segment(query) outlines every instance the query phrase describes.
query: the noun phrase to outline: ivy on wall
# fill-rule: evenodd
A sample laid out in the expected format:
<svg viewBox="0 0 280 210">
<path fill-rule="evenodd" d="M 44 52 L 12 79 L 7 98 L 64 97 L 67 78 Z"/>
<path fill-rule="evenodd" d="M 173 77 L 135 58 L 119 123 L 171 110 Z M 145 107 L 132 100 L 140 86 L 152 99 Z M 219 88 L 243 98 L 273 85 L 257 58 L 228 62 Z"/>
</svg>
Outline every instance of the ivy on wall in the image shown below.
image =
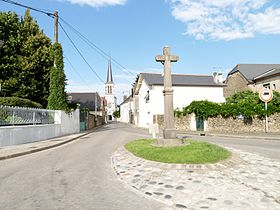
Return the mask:
<svg viewBox="0 0 280 210">
<path fill-rule="evenodd" d="M 198 117 L 202 117 L 207 120 L 210 117 L 215 117 L 220 116 L 225 117 L 231 117 L 235 118 L 238 116 L 242 116 L 247 118 L 262 117 L 267 113 L 267 115 L 271 115 L 275 113 L 280 112 L 280 93 L 274 91 L 274 96 L 272 101 L 268 103 L 268 109 L 266 112 L 264 108 L 264 103 L 260 100 L 258 94 L 251 91 L 245 91 L 243 92 L 239 92 L 227 98 L 225 103 L 219 103 L 211 102 L 206 100 L 200 101 L 193 101 L 190 105 L 185 107 L 181 110 L 177 109 L 175 111 L 175 115 L 179 117 L 180 116 L 184 116 L 193 113 Z"/>
</svg>

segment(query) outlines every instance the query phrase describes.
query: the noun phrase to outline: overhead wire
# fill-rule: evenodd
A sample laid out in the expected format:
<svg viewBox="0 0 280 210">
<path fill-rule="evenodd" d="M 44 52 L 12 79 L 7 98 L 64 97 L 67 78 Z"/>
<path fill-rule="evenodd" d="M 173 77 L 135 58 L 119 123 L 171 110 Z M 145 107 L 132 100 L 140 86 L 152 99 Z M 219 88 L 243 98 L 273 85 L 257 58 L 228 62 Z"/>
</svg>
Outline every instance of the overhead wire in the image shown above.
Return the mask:
<svg viewBox="0 0 280 210">
<path fill-rule="evenodd" d="M 103 57 L 103 58 L 112 60 L 121 70 L 132 75 L 133 76 L 135 76 L 135 74 L 130 71 L 116 60 L 109 55 L 103 50 L 95 44 L 85 36 L 82 34 L 70 24 L 62 18 L 60 16 L 60 18 L 64 24 L 65 24 L 73 31 L 85 42 L 94 50 Z"/>
<path fill-rule="evenodd" d="M 114 64 L 115 64 L 123 71 L 130 74 L 134 77 L 136 75 L 130 71 L 122 65 L 115 59 L 113 58 L 109 55 L 103 50 L 91 41 L 85 36 L 82 34 L 70 24 L 62 18 L 59 15 L 59 20 L 60 20 L 65 24 L 72 30 L 85 42 L 94 50 L 104 58 L 107 60 L 108 59 L 112 60 Z M 50 10 L 40 9 L 29 6 L 10 0 L 0 0 L 0 1 L 15 5 L 21 7 L 45 14 L 50 17 L 54 19 L 54 15 Z M 60 22 L 58 22 L 63 31 L 71 43 L 82 58 L 89 67 L 91 70 L 102 83 L 105 83 L 102 79 L 87 61 L 69 35 L 64 28 Z M 70 65 L 73 67 L 72 63 Z"/>
<path fill-rule="evenodd" d="M 92 88 L 90 86 L 83 78 L 75 68 L 68 58 L 64 55 L 64 57 L 67 61 L 71 67 L 73 71 L 74 69 L 75 72 L 84 83 L 87 87 Z"/>
<path fill-rule="evenodd" d="M 0 0 L 0 1 L 12 4 L 28 9 L 38 12 L 45 14 L 51 17 L 55 16 L 52 14 L 52 12 L 51 14 L 49 10 L 45 10 L 31 7 L 17 2 L 10 0 Z"/>
<path fill-rule="evenodd" d="M 78 53 L 82 58 L 84 61 L 88 66 L 91 70 L 102 83 L 104 83 L 104 81 L 102 79 L 92 67 L 85 58 L 81 52 L 73 41 L 64 28 L 60 22 L 58 20 L 58 23 L 63 31 L 67 37 Z"/>
</svg>

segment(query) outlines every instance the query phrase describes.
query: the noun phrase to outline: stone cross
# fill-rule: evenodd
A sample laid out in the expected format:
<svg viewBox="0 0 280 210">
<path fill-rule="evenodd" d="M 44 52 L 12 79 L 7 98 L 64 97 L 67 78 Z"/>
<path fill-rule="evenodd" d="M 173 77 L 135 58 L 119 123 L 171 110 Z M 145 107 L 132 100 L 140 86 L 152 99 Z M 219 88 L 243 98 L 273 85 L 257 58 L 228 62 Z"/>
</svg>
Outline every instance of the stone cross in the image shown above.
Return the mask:
<svg viewBox="0 0 280 210">
<path fill-rule="evenodd" d="M 155 59 L 156 59 L 157 62 L 161 62 L 164 66 L 164 88 L 163 92 L 164 96 L 164 128 L 163 135 L 164 139 L 175 139 L 176 137 L 176 133 L 174 123 L 174 118 L 173 97 L 172 81 L 171 74 L 171 62 L 176 62 L 179 60 L 179 56 L 171 55 L 170 52 L 170 47 L 166 45 L 163 49 L 163 55 L 157 55 Z"/>
</svg>

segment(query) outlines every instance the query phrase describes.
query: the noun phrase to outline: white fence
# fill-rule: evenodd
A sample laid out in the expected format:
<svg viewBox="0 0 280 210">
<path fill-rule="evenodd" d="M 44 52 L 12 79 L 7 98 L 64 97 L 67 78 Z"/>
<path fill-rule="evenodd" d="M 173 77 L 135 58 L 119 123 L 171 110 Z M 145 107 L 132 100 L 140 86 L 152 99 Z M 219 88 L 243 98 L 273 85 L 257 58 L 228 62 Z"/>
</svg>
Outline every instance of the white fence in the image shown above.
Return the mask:
<svg viewBox="0 0 280 210">
<path fill-rule="evenodd" d="M 54 119 L 55 111 L 53 110 L 40 109 L 32 108 L 20 107 L 16 107 L 4 106 L 0 105 L 0 126 L 17 125 L 27 125 L 34 124 L 32 125 L 41 124 L 54 124 Z"/>
<path fill-rule="evenodd" d="M 61 136 L 80 132 L 79 110 L 70 113 L 66 113 L 63 111 L 53 110 L 55 111 L 45 112 L 49 114 L 46 115 L 49 121 L 44 120 L 40 121 L 39 118 L 36 121 L 36 113 L 33 119 L 34 114 L 32 114 L 32 120 L 27 121 L 22 118 L 12 122 L 12 118 L 8 119 L 9 126 L 0 126 L 0 146 L 5 146 L 21 144 L 31 142 L 39 141 Z M 0 118 L 6 125 L 8 120 L 4 121 L 0 113 Z M 23 122 L 21 125 L 19 125 L 19 122 Z M 3 111 L 3 109 L 0 109 L 0 112 Z M 30 120 L 30 115 L 27 114 Z M 51 122 L 53 124 L 47 124 Z M 40 114 L 37 115 L 40 116 Z"/>
</svg>

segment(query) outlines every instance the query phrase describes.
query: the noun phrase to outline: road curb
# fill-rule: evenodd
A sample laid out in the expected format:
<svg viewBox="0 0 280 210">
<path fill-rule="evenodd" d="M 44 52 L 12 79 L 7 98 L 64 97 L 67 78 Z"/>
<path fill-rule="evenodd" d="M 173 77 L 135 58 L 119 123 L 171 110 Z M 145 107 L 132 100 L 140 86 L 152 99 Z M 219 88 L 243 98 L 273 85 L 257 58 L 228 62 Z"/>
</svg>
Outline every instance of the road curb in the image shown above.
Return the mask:
<svg viewBox="0 0 280 210">
<path fill-rule="evenodd" d="M 247 136 L 231 135 L 215 134 L 205 134 L 205 136 L 209 136 L 216 137 L 214 136 L 220 137 L 235 138 L 240 138 L 253 139 L 251 138 L 262 140 L 269 140 L 280 141 L 280 138 L 276 137 L 272 137 L 258 136 Z"/>
<path fill-rule="evenodd" d="M 47 146 L 44 146 L 40 148 L 32 149 L 27 151 L 15 153 L 9 155 L 1 156 L 0 157 L 0 161 L 3 160 L 5 160 L 21 156 L 38 152 L 46 150 L 60 146 L 71 142 L 87 135 L 93 132 L 97 128 L 95 128 L 87 132 L 75 137 L 59 143 Z"/>
</svg>

